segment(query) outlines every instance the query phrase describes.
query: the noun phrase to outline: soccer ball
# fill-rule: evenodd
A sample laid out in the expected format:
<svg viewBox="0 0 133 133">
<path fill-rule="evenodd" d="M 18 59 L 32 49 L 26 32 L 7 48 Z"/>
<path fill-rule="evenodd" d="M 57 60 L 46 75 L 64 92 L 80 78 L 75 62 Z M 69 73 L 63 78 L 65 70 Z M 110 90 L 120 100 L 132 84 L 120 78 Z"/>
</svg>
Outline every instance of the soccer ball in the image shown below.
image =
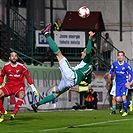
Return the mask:
<svg viewBox="0 0 133 133">
<path fill-rule="evenodd" d="M 79 16 L 83 18 L 87 18 L 90 14 L 90 10 L 85 6 L 84 6 L 80 8 L 79 7 L 78 14 Z"/>
</svg>

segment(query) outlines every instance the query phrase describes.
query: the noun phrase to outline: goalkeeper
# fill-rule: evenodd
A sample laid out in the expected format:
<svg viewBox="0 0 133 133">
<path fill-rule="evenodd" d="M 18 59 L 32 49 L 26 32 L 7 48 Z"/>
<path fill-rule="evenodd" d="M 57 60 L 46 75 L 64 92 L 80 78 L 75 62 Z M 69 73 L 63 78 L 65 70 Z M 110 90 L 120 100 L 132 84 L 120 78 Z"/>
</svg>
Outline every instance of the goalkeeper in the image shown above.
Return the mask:
<svg viewBox="0 0 133 133">
<path fill-rule="evenodd" d="M 0 121 L 1 123 L 4 119 L 4 117 L 5 111 L 3 106 L 2 97 L 10 96 L 11 95 L 15 95 L 18 99 L 16 103 L 15 104 L 14 110 L 10 117 L 10 120 L 13 120 L 15 117 L 20 108 L 23 103 L 24 98 L 25 94 L 25 87 L 24 82 L 24 78 L 25 76 L 32 89 L 35 93 L 37 96 L 38 94 L 38 93 L 36 89 L 33 84 L 33 82 L 29 74 L 28 70 L 25 65 L 21 64 L 22 63 L 17 62 L 18 58 L 17 53 L 13 52 L 11 52 L 9 58 L 10 62 L 6 63 L 3 67 L 0 74 L 0 86 L 1 86 L 5 75 L 7 80 L 4 87 L 0 87 L 0 110 L 1 114 Z"/>
<path fill-rule="evenodd" d="M 61 80 L 57 88 L 57 89 L 56 93 L 53 93 L 45 97 L 40 101 L 36 103 L 31 105 L 32 109 L 33 107 L 34 112 L 37 112 L 37 107 L 41 105 L 51 101 L 55 99 L 60 95 L 68 90 L 72 87 L 76 85 L 79 85 L 82 80 L 83 82 L 83 80 L 90 84 L 91 82 L 92 73 L 93 67 L 93 62 L 91 56 L 91 50 L 92 40 L 91 40 L 95 33 L 94 34 L 91 30 L 89 33 L 89 39 L 87 44 L 87 48 L 85 48 L 81 54 L 81 59 L 82 59 L 80 63 L 78 64 L 73 68 L 70 65 L 68 61 L 63 55 L 57 45 L 54 41 L 50 36 L 49 31 L 52 24 L 48 24 L 42 31 L 42 32 L 46 38 L 47 42 L 48 42 L 51 49 L 55 54 L 59 63 L 60 69 L 62 76 Z"/>
</svg>

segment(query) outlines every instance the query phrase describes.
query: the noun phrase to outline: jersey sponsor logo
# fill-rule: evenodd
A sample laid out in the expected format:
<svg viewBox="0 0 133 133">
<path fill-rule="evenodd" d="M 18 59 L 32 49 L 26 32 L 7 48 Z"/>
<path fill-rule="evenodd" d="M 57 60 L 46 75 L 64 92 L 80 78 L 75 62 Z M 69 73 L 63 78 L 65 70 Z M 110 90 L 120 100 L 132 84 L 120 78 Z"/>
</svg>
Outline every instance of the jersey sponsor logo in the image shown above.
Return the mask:
<svg viewBox="0 0 133 133">
<path fill-rule="evenodd" d="M 14 77 L 20 77 L 20 75 L 15 74 Z"/>
<path fill-rule="evenodd" d="M 126 72 L 119 71 L 121 72 L 117 71 L 115 72 L 117 73 L 124 74 Z"/>
<path fill-rule="evenodd" d="M 17 74 L 13 75 L 11 74 L 8 76 L 13 77 L 11 76 L 15 77 L 19 77 L 21 76 Z"/>
</svg>

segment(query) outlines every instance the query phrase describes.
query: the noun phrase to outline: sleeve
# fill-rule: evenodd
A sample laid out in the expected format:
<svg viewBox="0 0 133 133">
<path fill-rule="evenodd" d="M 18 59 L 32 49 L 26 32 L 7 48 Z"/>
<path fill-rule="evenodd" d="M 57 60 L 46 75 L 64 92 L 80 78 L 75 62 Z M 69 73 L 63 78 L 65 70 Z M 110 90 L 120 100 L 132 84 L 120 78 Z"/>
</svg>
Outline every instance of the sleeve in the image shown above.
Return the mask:
<svg viewBox="0 0 133 133">
<path fill-rule="evenodd" d="M 90 59 L 90 55 L 92 47 L 92 41 L 93 40 L 89 39 L 87 45 L 86 51 L 86 55 L 84 59 L 82 60 L 86 63 L 88 63 Z"/>
<path fill-rule="evenodd" d="M 87 44 L 86 53 L 86 54 L 90 54 L 92 46 L 92 41 L 93 40 L 89 39 Z"/>
<path fill-rule="evenodd" d="M 127 71 L 130 75 L 131 76 L 129 80 L 128 78 L 128 82 L 131 82 L 133 79 L 133 72 L 131 67 L 130 66 L 129 64 L 127 67 Z"/>
<path fill-rule="evenodd" d="M 112 63 L 109 73 L 110 74 L 112 75 L 114 71 L 114 67 L 115 69 L 114 64 L 115 63 Z"/>
<path fill-rule="evenodd" d="M 29 72 L 26 66 L 23 66 L 23 73 L 27 80 L 27 81 L 30 85 L 33 84 L 32 78 L 30 77 Z"/>
<path fill-rule="evenodd" d="M 3 67 L 1 71 L 0 80 L 0 87 L 2 85 L 4 78 L 5 74 L 5 70 L 4 69 L 5 67 Z"/>
</svg>

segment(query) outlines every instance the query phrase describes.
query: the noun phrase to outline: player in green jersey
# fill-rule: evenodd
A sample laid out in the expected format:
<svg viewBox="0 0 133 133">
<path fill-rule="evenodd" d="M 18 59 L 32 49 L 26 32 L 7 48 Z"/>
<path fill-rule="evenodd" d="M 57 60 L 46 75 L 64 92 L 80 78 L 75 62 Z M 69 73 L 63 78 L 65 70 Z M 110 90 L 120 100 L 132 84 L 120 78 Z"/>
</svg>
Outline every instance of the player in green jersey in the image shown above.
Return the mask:
<svg viewBox="0 0 133 133">
<path fill-rule="evenodd" d="M 37 107 L 41 105 L 54 100 L 55 99 L 60 95 L 68 90 L 72 87 L 76 85 L 79 85 L 82 80 L 86 81 L 89 85 L 91 82 L 92 73 L 93 67 L 93 62 L 91 57 L 92 41 L 93 40 L 91 40 L 95 33 L 94 34 L 91 30 L 88 34 L 89 34 L 89 39 L 87 45 L 87 46 L 83 51 L 81 57 L 82 60 L 74 67 L 71 67 L 68 61 L 63 55 L 57 45 L 54 41 L 50 36 L 49 31 L 52 24 L 48 24 L 43 30 L 42 28 L 42 32 L 46 38 L 47 42 L 48 42 L 49 46 L 51 49 L 55 54 L 59 63 L 60 69 L 62 76 L 61 80 L 57 88 L 57 90 L 56 92 L 49 95 L 45 97 L 40 101 L 36 103 L 31 105 L 31 106 L 36 113 L 37 111 Z"/>
</svg>

